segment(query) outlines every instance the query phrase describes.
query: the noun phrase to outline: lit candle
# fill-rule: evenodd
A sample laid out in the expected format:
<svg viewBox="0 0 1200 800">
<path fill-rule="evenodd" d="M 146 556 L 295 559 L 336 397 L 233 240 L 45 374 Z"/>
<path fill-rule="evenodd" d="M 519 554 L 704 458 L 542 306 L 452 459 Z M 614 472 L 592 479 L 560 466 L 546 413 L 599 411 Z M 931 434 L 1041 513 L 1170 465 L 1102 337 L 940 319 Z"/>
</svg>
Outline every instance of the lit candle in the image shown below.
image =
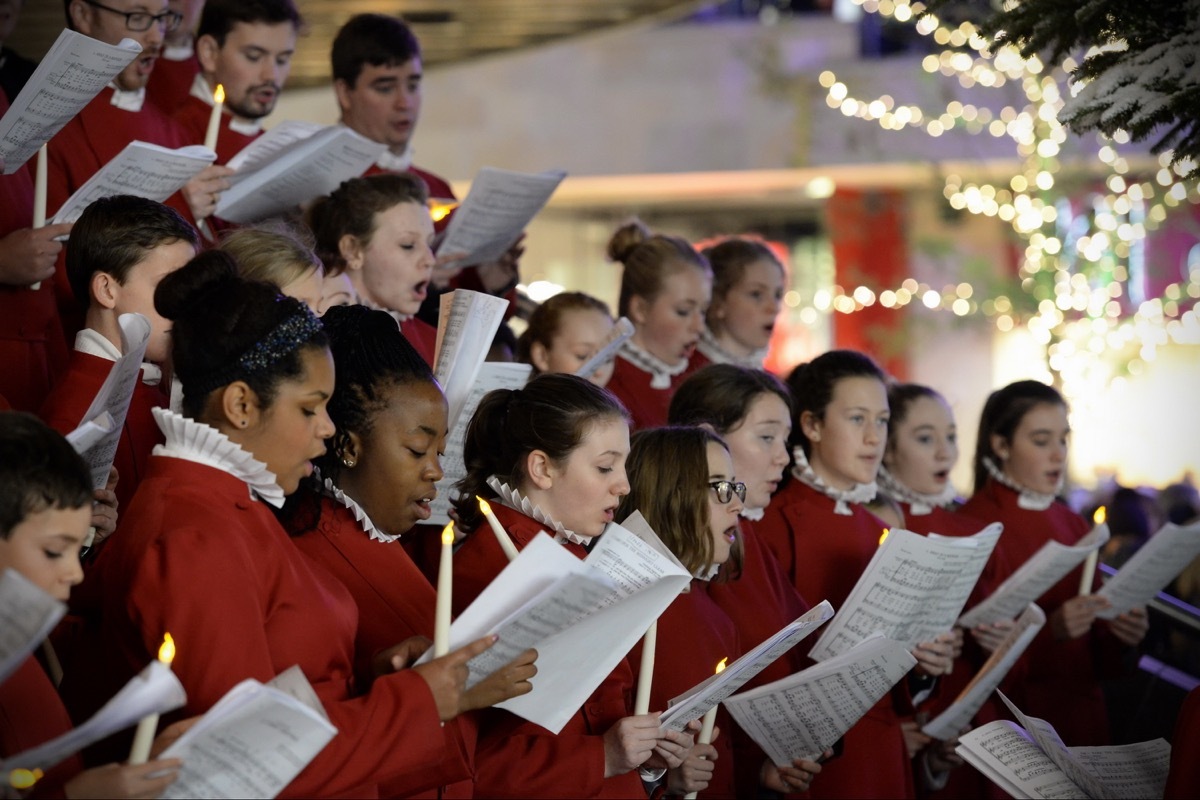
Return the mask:
<svg viewBox="0 0 1200 800">
<path fill-rule="evenodd" d="M 654 668 L 656 643 L 657 619 L 650 624 L 644 636 L 634 711 L 635 715 L 647 714 L 649 710 L 649 700 Z"/>
<path fill-rule="evenodd" d="M 225 96 L 223 85 L 218 84 L 213 94 L 213 106 L 208 125 L 204 142 L 204 145 L 207 149 L 215 151 L 219 131 Z"/>
<path fill-rule="evenodd" d="M 711 744 L 712 741 L 718 705 L 711 708 L 703 717 L 702 726 L 697 742 L 699 744 Z M 715 673 L 719 674 L 725 670 L 727 659 L 723 658 L 716 666 Z M 697 797 L 697 792 L 690 792 L 684 796 L 689 800 L 693 800 Z"/>
<path fill-rule="evenodd" d="M 434 658 L 445 655 L 449 649 L 449 634 L 451 614 L 452 579 L 452 548 L 454 541 L 454 532 L 453 521 L 445 526 L 441 536 L 442 545 L 438 576 L 433 649 Z"/>
<path fill-rule="evenodd" d="M 890 533 L 890 528 L 884 528 L 880 537 L 878 541 L 878 545 L 881 546 L 885 543 Z"/>
<path fill-rule="evenodd" d="M 33 220 L 32 227 L 36 229 L 44 226 L 46 222 L 47 198 L 47 181 L 48 143 L 44 143 L 38 152 L 35 170 L 34 204 L 33 209 Z M 31 290 L 36 291 L 40 289 L 41 280 L 30 285 Z"/>
<path fill-rule="evenodd" d="M 146 764 L 159 722 L 159 714 L 153 713 L 142 718 L 137 727 L 129 758 L 129 765 Z M 172 636 L 167 632 L 158 652 L 158 660 L 169 668 L 175 656 L 175 645 Z"/>
<path fill-rule="evenodd" d="M 1091 595 L 1094 576 L 1097 567 L 1099 551 L 1097 549 L 1088 554 L 1084 562 L 1083 569 L 1080 580 L 1079 595 Z M 1098 526 L 1106 522 L 1106 510 L 1105 506 L 1100 506 L 1094 514 L 1094 524 Z"/>
<path fill-rule="evenodd" d="M 490 526 L 499 544 L 505 555 L 510 562 L 517 557 L 518 551 L 508 534 L 492 511 L 489 502 L 477 496 L 479 507 Z"/>
<path fill-rule="evenodd" d="M 44 775 L 43 771 L 39 769 L 30 770 L 26 769 L 12 769 L 9 774 L 9 785 L 20 791 L 24 791 L 33 787 Z"/>
</svg>

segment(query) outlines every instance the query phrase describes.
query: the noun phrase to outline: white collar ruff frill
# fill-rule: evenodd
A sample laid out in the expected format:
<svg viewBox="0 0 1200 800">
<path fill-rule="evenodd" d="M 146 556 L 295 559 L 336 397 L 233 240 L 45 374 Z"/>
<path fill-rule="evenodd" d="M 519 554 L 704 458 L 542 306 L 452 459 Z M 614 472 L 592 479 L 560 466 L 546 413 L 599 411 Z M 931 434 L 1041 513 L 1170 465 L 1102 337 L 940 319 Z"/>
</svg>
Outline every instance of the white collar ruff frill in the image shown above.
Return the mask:
<svg viewBox="0 0 1200 800">
<path fill-rule="evenodd" d="M 740 512 L 740 516 L 745 519 L 755 522 L 761 521 L 765 514 L 765 508 L 752 508 L 746 507 Z"/>
<path fill-rule="evenodd" d="M 849 516 L 853 514 L 850 503 L 864 504 L 873 500 L 877 493 L 877 484 L 873 482 L 865 484 L 857 483 L 849 490 L 840 490 L 832 488 L 816 475 L 801 447 L 795 447 L 793 453 L 795 464 L 792 471 L 796 479 L 835 501 L 835 514 Z"/>
<path fill-rule="evenodd" d="M 151 455 L 176 458 L 201 464 L 223 471 L 246 483 L 252 495 L 277 508 L 282 507 L 285 497 L 283 489 L 278 485 L 276 475 L 267 466 L 215 428 L 164 408 L 153 408 L 152 413 L 165 438 L 165 443 L 154 447 Z"/>
<path fill-rule="evenodd" d="M 378 529 L 374 524 L 364 509 L 328 478 L 322 478 L 318 471 L 315 475 L 321 488 L 321 493 L 350 511 L 354 516 L 363 532 L 367 534 L 371 540 L 387 543 L 391 543 L 400 539 L 400 535 L 390 535 Z"/>
<path fill-rule="evenodd" d="M 1055 494 L 1047 494 L 1039 493 L 1022 486 L 1001 470 L 990 457 L 983 457 L 982 462 L 990 477 L 997 482 L 1017 492 L 1018 496 L 1017 503 L 1020 508 L 1027 510 L 1043 511 L 1051 507 L 1057 498 Z"/>
<path fill-rule="evenodd" d="M 929 494 L 918 492 L 903 484 L 893 476 L 882 464 L 877 472 L 877 482 L 879 489 L 894 500 L 909 504 L 911 515 L 918 516 L 930 514 L 936 508 L 945 508 L 951 505 L 957 498 L 957 493 L 953 485 L 948 482 L 941 492 L 934 494 Z"/>
<path fill-rule="evenodd" d="M 703 581 L 708 582 L 715 578 L 719 572 L 722 565 L 718 564 L 710 564 L 707 568 L 702 568 L 693 573 L 693 578 Z"/>
<path fill-rule="evenodd" d="M 569 530 L 560 522 L 556 520 L 517 490 L 510 487 L 495 476 L 487 478 L 487 485 L 497 493 L 497 502 L 504 506 L 533 519 L 553 531 L 557 542 L 561 544 L 569 542 L 587 547 L 591 544 L 593 537 L 581 535 Z"/>
<path fill-rule="evenodd" d="M 145 103 L 146 91 L 145 87 L 134 90 L 124 90 L 118 87 L 115 82 L 110 82 L 107 86 L 113 90 L 110 104 L 122 110 L 137 113 L 141 111 Z"/>
<path fill-rule="evenodd" d="M 757 350 L 746 356 L 742 356 L 732 353 L 720 344 L 707 325 L 702 331 L 696 348 L 714 364 L 731 364 L 745 368 L 754 369 L 761 369 L 769 348 Z"/>
<path fill-rule="evenodd" d="M 682 360 L 678 365 L 670 366 L 633 342 L 633 339 L 626 339 L 619 350 L 618 354 L 640 369 L 651 374 L 650 386 L 652 389 L 665 390 L 670 388 L 672 378 L 679 375 L 687 369 L 689 363 L 687 359 Z"/>
</svg>

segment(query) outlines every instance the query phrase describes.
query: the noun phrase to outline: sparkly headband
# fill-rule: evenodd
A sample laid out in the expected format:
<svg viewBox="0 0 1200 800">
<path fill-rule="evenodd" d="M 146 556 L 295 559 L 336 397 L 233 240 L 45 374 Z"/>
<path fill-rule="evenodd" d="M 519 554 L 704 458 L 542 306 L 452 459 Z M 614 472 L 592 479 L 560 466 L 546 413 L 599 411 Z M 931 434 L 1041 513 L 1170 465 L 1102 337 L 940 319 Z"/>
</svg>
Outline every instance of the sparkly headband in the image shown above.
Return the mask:
<svg viewBox="0 0 1200 800">
<path fill-rule="evenodd" d="M 285 319 L 244 353 L 231 365 L 204 378 L 193 381 L 193 386 L 185 386 L 185 394 L 206 395 L 218 387 L 226 385 L 241 376 L 254 375 L 265 371 L 292 353 L 323 330 L 323 325 L 307 306 L 301 306 L 296 312 Z"/>
</svg>

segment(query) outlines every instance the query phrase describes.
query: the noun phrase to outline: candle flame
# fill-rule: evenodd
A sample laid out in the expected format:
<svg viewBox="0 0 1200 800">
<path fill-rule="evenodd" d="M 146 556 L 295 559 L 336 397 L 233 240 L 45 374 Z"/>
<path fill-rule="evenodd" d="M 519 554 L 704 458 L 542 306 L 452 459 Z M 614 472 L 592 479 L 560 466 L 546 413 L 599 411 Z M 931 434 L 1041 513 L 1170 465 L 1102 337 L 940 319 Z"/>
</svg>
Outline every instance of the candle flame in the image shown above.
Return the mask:
<svg viewBox="0 0 1200 800">
<path fill-rule="evenodd" d="M 443 545 L 448 545 L 453 544 L 455 537 L 453 523 L 452 521 L 445 526 L 441 535 L 441 540 Z"/>
<path fill-rule="evenodd" d="M 176 647 L 172 636 L 168 632 L 164 636 L 163 642 L 158 651 L 158 660 L 166 665 L 170 666 L 173 661 L 176 654 Z"/>
<path fill-rule="evenodd" d="M 222 84 L 217 84 L 213 94 L 213 100 L 214 104 L 222 104 L 225 100 L 225 91 Z"/>
<path fill-rule="evenodd" d="M 435 223 L 439 222 L 449 215 L 459 204 L 458 202 L 441 200 L 431 198 L 429 202 L 430 216 Z"/>
<path fill-rule="evenodd" d="M 9 774 L 9 782 L 12 787 L 19 790 L 25 790 L 31 788 L 45 775 L 41 769 L 27 770 L 29 769 L 13 769 Z"/>
<path fill-rule="evenodd" d="M 715 674 L 720 674 L 725 670 L 727 663 L 727 658 L 723 658 L 717 665 L 715 669 Z"/>
<path fill-rule="evenodd" d="M 878 541 L 879 546 L 883 545 L 887 539 L 890 533 L 890 529 L 884 528 L 882 533 Z"/>
<path fill-rule="evenodd" d="M 477 496 L 478 505 L 481 511 L 484 515 L 489 515 L 492 513 L 491 508 L 489 503 L 481 497 Z"/>
<path fill-rule="evenodd" d="M 1104 524 L 1106 521 L 1106 507 L 1102 505 L 1095 511 L 1093 519 L 1095 525 Z"/>
</svg>

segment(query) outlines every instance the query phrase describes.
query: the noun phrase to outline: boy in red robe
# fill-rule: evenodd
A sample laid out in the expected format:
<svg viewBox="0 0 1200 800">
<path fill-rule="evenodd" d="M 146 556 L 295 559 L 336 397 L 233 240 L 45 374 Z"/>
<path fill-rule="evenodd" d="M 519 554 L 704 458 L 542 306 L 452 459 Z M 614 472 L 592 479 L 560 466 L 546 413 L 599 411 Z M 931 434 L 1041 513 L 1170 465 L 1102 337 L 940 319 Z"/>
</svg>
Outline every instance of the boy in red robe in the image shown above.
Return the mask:
<svg viewBox="0 0 1200 800">
<path fill-rule="evenodd" d="M 120 508 L 127 506 L 145 470 L 152 448 L 163 440 L 150 410 L 169 405 L 169 380 L 164 381 L 160 365 L 167 361 L 170 347 L 169 323 L 157 313 L 152 298 L 159 279 L 187 263 L 196 254 L 197 234 L 177 211 L 154 201 L 127 195 L 119 195 L 99 200 L 87 208 L 77 222 L 67 249 L 66 271 L 73 292 L 85 309 L 85 327 L 75 336 L 75 347 L 66 373 L 42 406 L 41 418 L 61 433 L 68 433 L 82 423 L 85 414 L 121 352 L 120 314 L 137 313 L 145 316 L 152 326 L 141 377 L 134 391 L 114 462 L 120 477 L 116 490 Z"/>
</svg>

